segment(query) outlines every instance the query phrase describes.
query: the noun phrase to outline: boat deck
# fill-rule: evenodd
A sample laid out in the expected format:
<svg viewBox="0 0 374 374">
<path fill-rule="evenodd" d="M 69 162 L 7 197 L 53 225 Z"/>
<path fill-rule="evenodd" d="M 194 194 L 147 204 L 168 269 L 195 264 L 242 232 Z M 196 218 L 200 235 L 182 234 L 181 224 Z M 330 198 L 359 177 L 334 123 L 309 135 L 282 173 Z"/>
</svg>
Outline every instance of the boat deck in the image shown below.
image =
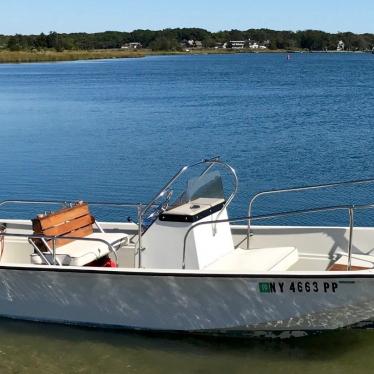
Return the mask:
<svg viewBox="0 0 374 374">
<path fill-rule="evenodd" d="M 270 226 L 254 227 L 250 242 L 249 250 L 247 249 L 246 226 L 232 226 L 234 250 L 222 256 L 215 261 L 205 266 L 200 270 L 212 270 L 232 272 L 248 272 L 305 271 L 309 272 L 344 269 L 348 265 L 347 248 L 347 228 L 327 227 L 278 227 Z M 120 233 L 127 234 L 130 238 L 127 244 L 122 246 L 117 253 L 118 265 L 122 268 L 137 268 L 136 256 L 137 248 L 137 225 L 132 223 L 100 223 L 107 233 Z M 353 253 L 351 265 L 357 270 L 374 268 L 374 249 L 372 245 L 374 241 L 374 228 L 355 228 Z M 10 238 L 5 239 L 5 246 L 1 258 L 0 264 L 31 264 L 31 256 L 34 252 L 33 248 L 28 242 L 26 238 Z M 6 224 L 8 233 L 32 234 L 31 221 L 8 220 Z M 336 269 L 330 268 L 336 263 Z"/>
</svg>

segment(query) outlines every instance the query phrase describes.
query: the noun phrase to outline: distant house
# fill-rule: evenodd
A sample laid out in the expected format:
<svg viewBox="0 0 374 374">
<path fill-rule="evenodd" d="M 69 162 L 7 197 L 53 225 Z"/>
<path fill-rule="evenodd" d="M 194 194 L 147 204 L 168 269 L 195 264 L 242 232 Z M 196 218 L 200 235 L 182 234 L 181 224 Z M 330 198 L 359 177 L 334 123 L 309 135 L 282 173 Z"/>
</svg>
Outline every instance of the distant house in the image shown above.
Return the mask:
<svg viewBox="0 0 374 374">
<path fill-rule="evenodd" d="M 182 48 L 193 49 L 199 49 L 203 48 L 203 43 L 201 41 L 197 41 L 190 39 L 192 40 L 184 40 L 181 44 Z"/>
<path fill-rule="evenodd" d="M 203 43 L 200 41 L 195 41 L 195 46 L 194 47 L 198 49 L 204 48 L 203 47 Z"/>
<path fill-rule="evenodd" d="M 230 41 L 229 44 L 230 44 L 232 49 L 244 49 L 246 42 L 247 41 Z"/>
<path fill-rule="evenodd" d="M 337 47 L 337 51 L 344 51 L 345 47 L 345 45 L 343 41 L 341 39 L 338 43 Z"/>
<path fill-rule="evenodd" d="M 138 42 L 134 42 L 130 43 L 127 43 L 121 46 L 121 49 L 140 49 L 142 48 L 142 44 Z"/>
<path fill-rule="evenodd" d="M 259 44 L 256 42 L 252 42 L 249 46 L 250 49 L 259 49 Z"/>
</svg>

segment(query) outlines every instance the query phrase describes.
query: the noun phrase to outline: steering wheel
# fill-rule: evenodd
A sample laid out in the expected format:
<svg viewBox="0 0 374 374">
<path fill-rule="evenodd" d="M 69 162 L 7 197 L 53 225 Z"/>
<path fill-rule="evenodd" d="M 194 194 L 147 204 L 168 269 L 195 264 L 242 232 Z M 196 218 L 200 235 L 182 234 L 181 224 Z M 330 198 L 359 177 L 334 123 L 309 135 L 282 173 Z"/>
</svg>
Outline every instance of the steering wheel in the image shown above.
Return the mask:
<svg viewBox="0 0 374 374">
<path fill-rule="evenodd" d="M 143 225 L 145 229 L 149 228 L 150 225 L 156 220 L 158 216 L 162 213 L 169 207 L 169 203 L 171 198 L 173 194 L 173 190 L 165 190 L 161 195 L 160 197 L 164 197 L 164 199 L 160 202 L 158 206 L 154 207 L 147 216 L 143 218 Z"/>
</svg>

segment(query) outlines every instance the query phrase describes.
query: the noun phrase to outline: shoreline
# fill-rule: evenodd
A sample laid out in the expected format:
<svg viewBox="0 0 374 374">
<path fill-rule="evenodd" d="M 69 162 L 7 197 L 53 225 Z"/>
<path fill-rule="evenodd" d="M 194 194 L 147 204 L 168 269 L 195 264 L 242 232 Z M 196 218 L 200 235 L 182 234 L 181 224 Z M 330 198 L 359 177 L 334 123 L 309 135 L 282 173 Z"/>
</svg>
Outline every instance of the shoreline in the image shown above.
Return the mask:
<svg viewBox="0 0 374 374">
<path fill-rule="evenodd" d="M 104 49 L 106 50 L 76 50 L 60 52 L 52 51 L 0 51 L 0 64 L 5 63 L 31 63 L 56 62 L 107 59 L 134 58 L 141 58 L 151 56 L 180 55 L 195 55 L 218 54 L 258 53 L 286 53 L 286 51 L 277 50 L 275 51 L 263 51 L 241 50 L 224 50 L 204 49 L 185 51 L 153 51 L 148 49 L 134 50 Z"/>
<path fill-rule="evenodd" d="M 0 51 L 0 64 L 13 63 L 33 63 L 75 61 L 129 58 L 141 58 L 151 56 L 180 55 L 204 55 L 243 54 L 254 54 L 293 53 L 340 53 L 344 54 L 349 53 L 369 53 L 362 51 L 346 51 L 342 52 L 332 51 L 315 51 L 293 50 L 256 50 L 242 49 L 238 50 L 206 49 L 202 49 L 186 51 L 154 51 L 145 49 L 132 51 L 126 50 L 108 49 L 106 50 L 73 50 L 61 52 L 51 51 L 10 51 L 6 50 Z"/>
</svg>

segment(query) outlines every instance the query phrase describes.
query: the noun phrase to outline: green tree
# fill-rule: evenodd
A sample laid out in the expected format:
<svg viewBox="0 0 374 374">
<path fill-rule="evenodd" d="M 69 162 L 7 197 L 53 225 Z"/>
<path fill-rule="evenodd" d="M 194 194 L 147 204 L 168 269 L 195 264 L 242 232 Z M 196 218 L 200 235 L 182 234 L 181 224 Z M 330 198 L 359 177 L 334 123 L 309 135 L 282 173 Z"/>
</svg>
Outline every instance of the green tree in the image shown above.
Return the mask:
<svg viewBox="0 0 374 374">
<path fill-rule="evenodd" d="M 177 50 L 180 48 L 176 39 L 170 39 L 163 36 L 156 38 L 155 40 L 150 43 L 150 47 L 152 50 L 159 51 Z"/>
<path fill-rule="evenodd" d="M 14 35 L 16 36 L 11 36 L 8 41 L 7 48 L 12 51 L 18 51 L 23 50 L 28 48 L 27 37 L 25 37 L 19 34 Z"/>
</svg>

